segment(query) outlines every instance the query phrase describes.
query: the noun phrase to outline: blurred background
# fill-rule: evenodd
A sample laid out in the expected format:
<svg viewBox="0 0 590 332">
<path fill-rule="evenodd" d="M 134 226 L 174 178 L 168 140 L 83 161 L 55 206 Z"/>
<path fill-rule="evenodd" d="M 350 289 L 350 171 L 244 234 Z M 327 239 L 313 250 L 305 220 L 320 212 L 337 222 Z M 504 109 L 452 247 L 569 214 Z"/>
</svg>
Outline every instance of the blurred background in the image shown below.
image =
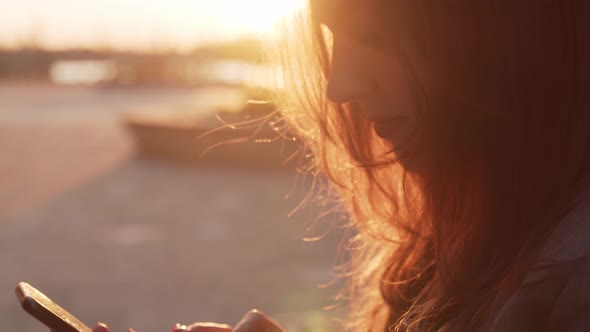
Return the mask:
<svg viewBox="0 0 590 332">
<path fill-rule="evenodd" d="M 281 94 L 281 73 L 275 60 L 267 56 L 278 36 L 277 25 L 301 6 L 297 0 L 150 0 L 112 0 L 90 1 L 68 0 L 0 0 L 0 151 L 0 267 L 0 322 L 5 331 L 41 331 L 46 329 L 22 311 L 13 292 L 18 281 L 28 281 L 89 325 L 104 320 L 114 331 L 168 331 L 176 322 L 213 321 L 235 324 L 247 310 L 258 308 L 275 318 L 289 331 L 337 331 L 342 309 L 332 309 L 340 284 L 333 268 L 340 262 L 337 248 L 343 236 L 330 217 L 319 218 L 322 208 L 309 204 L 291 213 L 311 190 L 312 179 L 298 171 L 297 139 L 279 136 L 280 119 L 273 114 L 274 104 L 247 100 L 266 100 L 270 94 Z"/>
</svg>

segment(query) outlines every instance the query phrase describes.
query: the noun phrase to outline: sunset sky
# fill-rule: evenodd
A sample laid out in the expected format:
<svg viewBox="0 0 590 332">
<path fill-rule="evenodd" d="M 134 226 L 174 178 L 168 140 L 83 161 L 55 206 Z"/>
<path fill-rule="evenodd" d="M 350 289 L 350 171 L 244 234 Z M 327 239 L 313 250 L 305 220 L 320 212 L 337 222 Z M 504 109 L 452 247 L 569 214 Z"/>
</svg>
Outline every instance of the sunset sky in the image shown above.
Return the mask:
<svg viewBox="0 0 590 332">
<path fill-rule="evenodd" d="M 0 0 L 0 12 L 2 16 L 0 23 L 0 44 L 12 46 L 21 44 L 32 36 L 36 36 L 42 45 L 51 48 L 108 46 L 120 49 L 151 49 L 166 47 L 186 49 L 200 43 L 232 39 L 247 35 L 263 36 L 273 30 L 274 25 L 285 15 L 293 11 L 301 0 L 18 0 L 14 1 Z"/>
</svg>

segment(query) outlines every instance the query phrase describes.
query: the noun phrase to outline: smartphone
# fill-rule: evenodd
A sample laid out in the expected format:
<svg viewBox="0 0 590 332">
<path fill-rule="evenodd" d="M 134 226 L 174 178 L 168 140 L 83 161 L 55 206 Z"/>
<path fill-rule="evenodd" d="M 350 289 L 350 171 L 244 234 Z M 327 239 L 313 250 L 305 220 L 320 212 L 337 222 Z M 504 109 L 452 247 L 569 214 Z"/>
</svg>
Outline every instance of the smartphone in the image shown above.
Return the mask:
<svg viewBox="0 0 590 332">
<path fill-rule="evenodd" d="M 16 288 L 16 294 L 24 310 L 48 327 L 57 332 L 92 332 L 92 329 L 83 323 L 74 316 L 62 308 L 38 290 L 25 282 L 20 282 Z"/>
</svg>

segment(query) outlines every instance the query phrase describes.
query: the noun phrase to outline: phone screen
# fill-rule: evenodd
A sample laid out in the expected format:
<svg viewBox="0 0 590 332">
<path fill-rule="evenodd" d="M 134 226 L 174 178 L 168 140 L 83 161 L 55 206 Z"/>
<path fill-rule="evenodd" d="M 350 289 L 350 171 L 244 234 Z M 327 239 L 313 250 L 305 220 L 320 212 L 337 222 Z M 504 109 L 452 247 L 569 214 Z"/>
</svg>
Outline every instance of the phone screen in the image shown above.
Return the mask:
<svg viewBox="0 0 590 332">
<path fill-rule="evenodd" d="M 24 310 L 48 327 L 58 332 L 92 332 L 92 329 L 80 321 L 74 316 L 54 302 L 41 292 L 25 282 L 20 282 L 16 288 L 16 294 Z"/>
</svg>

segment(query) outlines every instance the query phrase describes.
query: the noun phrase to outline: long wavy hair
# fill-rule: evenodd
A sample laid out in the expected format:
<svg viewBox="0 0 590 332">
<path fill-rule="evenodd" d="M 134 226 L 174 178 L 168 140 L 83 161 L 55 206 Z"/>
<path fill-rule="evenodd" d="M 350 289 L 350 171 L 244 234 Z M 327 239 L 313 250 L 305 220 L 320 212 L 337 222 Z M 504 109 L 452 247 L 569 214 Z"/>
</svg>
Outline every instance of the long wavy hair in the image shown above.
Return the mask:
<svg viewBox="0 0 590 332">
<path fill-rule="evenodd" d="M 284 119 L 303 141 L 308 152 L 307 169 L 330 181 L 326 189 L 340 200 L 357 232 L 347 247 L 351 254 L 348 300 L 351 306 L 350 329 L 369 331 L 473 331 L 489 327 L 499 307 L 518 286 L 534 262 L 536 253 L 554 227 L 574 205 L 580 181 L 590 168 L 590 2 L 573 0 L 489 1 L 458 0 L 448 1 L 365 1 L 364 6 L 375 6 L 378 37 L 394 45 L 402 38 L 419 48 L 435 76 L 443 83 L 436 91 L 426 90 L 402 47 L 397 47 L 397 57 L 406 60 L 406 80 L 411 84 L 420 107 L 418 126 L 404 147 L 392 147 L 376 135 L 370 122 L 363 117 L 354 103 L 336 104 L 328 100 L 325 92 L 330 73 L 332 35 L 314 17 L 315 5 L 310 4 L 297 14 L 296 23 L 287 26 L 287 36 L 281 45 L 286 85 L 281 107 Z M 415 170 L 397 162 L 403 153 L 405 159 L 420 158 Z"/>
</svg>

